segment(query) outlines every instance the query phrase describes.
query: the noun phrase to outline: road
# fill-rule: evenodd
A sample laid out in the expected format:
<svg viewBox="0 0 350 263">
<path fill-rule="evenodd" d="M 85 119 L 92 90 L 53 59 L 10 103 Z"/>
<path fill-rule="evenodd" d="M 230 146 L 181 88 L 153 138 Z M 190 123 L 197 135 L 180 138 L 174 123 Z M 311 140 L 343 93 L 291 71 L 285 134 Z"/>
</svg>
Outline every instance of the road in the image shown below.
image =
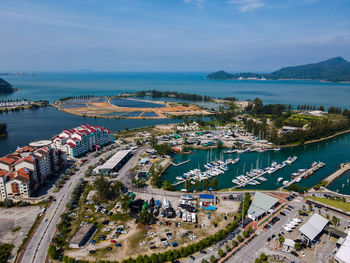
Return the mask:
<svg viewBox="0 0 350 263">
<path fill-rule="evenodd" d="M 134 154 L 126 164 L 119 170 L 117 180 L 121 181 L 125 187 L 132 188 L 131 181 L 132 175 L 130 171 L 135 165 L 137 162 L 139 158 L 146 150 L 152 148 L 148 145 L 146 145 L 136 150 Z"/>
<path fill-rule="evenodd" d="M 34 233 L 29 243 L 24 252 L 23 256 L 21 260 L 22 263 L 40 263 L 44 262 L 47 256 L 47 252 L 51 241 L 56 231 L 56 226 L 59 222 L 61 214 L 63 213 L 66 207 L 66 204 L 70 198 L 73 190 L 80 178 L 83 178 L 86 171 L 89 165 L 97 161 L 102 158 L 111 153 L 111 150 L 97 157 L 92 158 L 92 153 L 88 157 L 89 161 L 76 172 L 65 184 L 60 190 L 59 192 L 54 194 L 55 202 L 52 202 L 51 206 L 46 209 L 45 217 L 49 221 L 42 220 L 38 227 Z M 119 149 L 112 149 L 113 153 Z"/>
</svg>

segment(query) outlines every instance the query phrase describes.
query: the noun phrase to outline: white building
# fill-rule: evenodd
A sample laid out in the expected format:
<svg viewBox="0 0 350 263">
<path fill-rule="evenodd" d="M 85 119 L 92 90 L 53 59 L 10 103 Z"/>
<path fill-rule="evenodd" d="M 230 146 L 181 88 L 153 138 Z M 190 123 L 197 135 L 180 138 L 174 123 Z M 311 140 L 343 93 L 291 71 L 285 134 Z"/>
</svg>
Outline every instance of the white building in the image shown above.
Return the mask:
<svg viewBox="0 0 350 263">
<path fill-rule="evenodd" d="M 60 150 L 67 153 L 70 157 L 78 157 L 82 155 L 87 152 L 91 151 L 100 147 L 114 142 L 113 135 L 111 131 L 100 126 L 94 126 L 86 124 L 69 130 L 65 130 L 61 133 L 53 140 L 52 147 Z"/>
<path fill-rule="evenodd" d="M 66 161 L 66 154 L 59 150 L 48 147 L 37 148 L 29 146 L 25 146 L 16 150 L 15 152 L 1 158 L 0 159 L 0 199 L 21 197 L 25 198 L 30 196 L 45 180 L 49 175 L 59 170 Z"/>
</svg>

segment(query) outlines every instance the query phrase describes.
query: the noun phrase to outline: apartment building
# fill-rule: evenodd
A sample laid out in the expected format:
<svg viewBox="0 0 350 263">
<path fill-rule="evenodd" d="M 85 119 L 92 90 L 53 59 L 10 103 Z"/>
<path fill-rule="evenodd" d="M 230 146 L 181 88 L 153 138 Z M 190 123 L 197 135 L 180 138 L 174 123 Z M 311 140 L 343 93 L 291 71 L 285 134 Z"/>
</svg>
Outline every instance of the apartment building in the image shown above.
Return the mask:
<svg viewBox="0 0 350 263">
<path fill-rule="evenodd" d="M 25 198 L 30 197 L 33 192 L 42 184 L 49 175 L 59 170 L 65 162 L 67 158 L 66 153 L 56 149 L 47 146 L 40 148 L 28 146 L 21 147 L 14 152 L 5 156 L 0 159 L 0 200 L 4 200 L 6 198 L 13 198 L 20 197 Z"/>
<path fill-rule="evenodd" d="M 75 128 L 67 130 L 65 130 L 53 139 L 52 147 L 60 150 L 64 152 L 68 155 L 72 157 L 79 157 L 88 152 L 92 151 L 109 144 L 114 142 L 113 135 L 111 131 L 100 126 L 94 126 L 86 124 Z"/>
</svg>

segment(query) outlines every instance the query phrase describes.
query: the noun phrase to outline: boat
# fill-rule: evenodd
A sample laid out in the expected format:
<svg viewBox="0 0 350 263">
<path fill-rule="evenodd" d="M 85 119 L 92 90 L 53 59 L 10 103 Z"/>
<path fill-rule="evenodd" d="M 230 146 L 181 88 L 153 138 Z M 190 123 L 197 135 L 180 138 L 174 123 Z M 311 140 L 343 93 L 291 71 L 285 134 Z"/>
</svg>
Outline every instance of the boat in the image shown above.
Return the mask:
<svg viewBox="0 0 350 263">
<path fill-rule="evenodd" d="M 288 184 L 289 182 L 287 179 L 285 182 L 284 180 L 282 184 L 284 185 L 284 186 Z"/>
<path fill-rule="evenodd" d="M 236 150 L 228 150 L 223 152 L 226 154 L 231 154 L 236 152 Z"/>
<path fill-rule="evenodd" d="M 228 171 L 230 169 L 225 165 L 221 166 L 220 165 L 220 169 L 224 171 Z"/>
<path fill-rule="evenodd" d="M 276 180 L 279 182 L 283 180 L 283 177 L 280 177 Z"/>
<path fill-rule="evenodd" d="M 237 158 L 232 160 L 232 164 L 235 164 L 239 162 L 240 160 L 240 158 Z"/>
</svg>

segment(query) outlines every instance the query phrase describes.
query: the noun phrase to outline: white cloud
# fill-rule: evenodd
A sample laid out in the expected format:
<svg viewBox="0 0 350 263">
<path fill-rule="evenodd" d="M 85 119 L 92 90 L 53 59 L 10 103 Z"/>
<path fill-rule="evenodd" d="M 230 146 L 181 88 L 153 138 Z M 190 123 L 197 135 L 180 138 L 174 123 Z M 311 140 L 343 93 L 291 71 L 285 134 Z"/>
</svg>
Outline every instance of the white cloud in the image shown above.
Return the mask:
<svg viewBox="0 0 350 263">
<path fill-rule="evenodd" d="M 238 10 L 241 12 L 245 12 L 255 10 L 264 6 L 265 4 L 263 0 L 230 0 L 226 3 L 237 5 Z"/>
</svg>

